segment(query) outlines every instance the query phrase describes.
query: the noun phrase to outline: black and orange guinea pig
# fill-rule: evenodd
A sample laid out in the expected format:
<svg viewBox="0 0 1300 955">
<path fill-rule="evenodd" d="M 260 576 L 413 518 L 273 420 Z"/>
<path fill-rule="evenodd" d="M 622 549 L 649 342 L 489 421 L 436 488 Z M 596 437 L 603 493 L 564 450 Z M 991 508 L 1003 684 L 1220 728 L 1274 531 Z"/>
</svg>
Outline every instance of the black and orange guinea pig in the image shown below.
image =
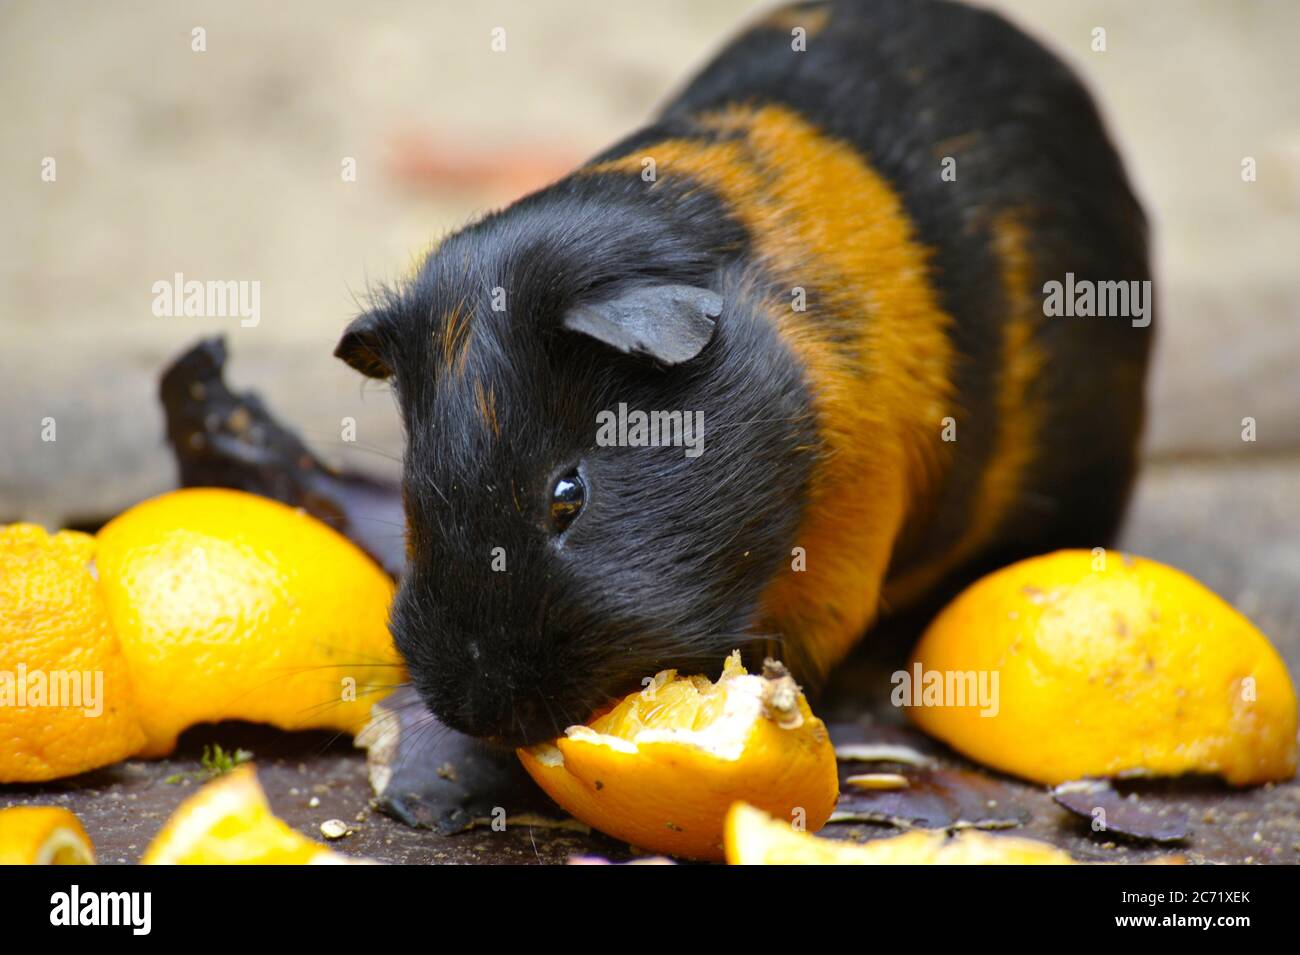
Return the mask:
<svg viewBox="0 0 1300 955">
<path fill-rule="evenodd" d="M 884 612 L 909 607 L 963 574 L 1055 547 L 1104 545 L 1120 518 L 1135 467 L 1152 325 L 1119 318 L 1050 316 L 1043 291 L 1050 282 L 1146 282 L 1149 276 L 1145 218 L 1088 92 L 1057 58 L 994 13 L 932 0 L 837 0 L 781 8 L 736 37 L 654 120 L 559 181 L 445 238 L 404 285 L 377 292 L 373 306 L 347 328 L 335 353 L 364 374 L 392 381 L 406 434 L 403 475 L 408 564 L 391 612 L 391 630 L 421 697 L 444 724 L 471 735 L 519 745 L 554 736 L 663 668 L 714 672 L 731 649 L 780 656 L 813 688 Z"/>
</svg>

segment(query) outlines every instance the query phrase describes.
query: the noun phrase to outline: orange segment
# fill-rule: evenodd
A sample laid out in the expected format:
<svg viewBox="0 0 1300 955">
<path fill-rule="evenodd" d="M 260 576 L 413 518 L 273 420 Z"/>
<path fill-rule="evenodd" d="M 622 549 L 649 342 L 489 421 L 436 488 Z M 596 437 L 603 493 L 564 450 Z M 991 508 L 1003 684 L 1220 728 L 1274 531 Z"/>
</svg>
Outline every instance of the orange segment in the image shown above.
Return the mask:
<svg viewBox="0 0 1300 955">
<path fill-rule="evenodd" d="M 147 849 L 141 864 L 321 864 L 344 863 L 350 860 L 299 834 L 273 814 L 252 767 L 245 765 L 208 784 L 182 803 Z"/>
<path fill-rule="evenodd" d="M 825 726 L 813 715 L 799 689 L 779 665 L 766 675 L 748 675 L 734 653 L 716 684 L 703 677 L 678 677 L 675 671 L 661 671 L 646 690 L 630 695 L 588 725 L 570 727 L 561 739 L 518 751 L 526 770 L 561 807 L 592 827 L 650 851 L 692 858 L 721 859 L 724 816 L 732 802 L 744 798 L 781 817 L 801 819 L 809 830 L 819 829 L 829 817 L 839 794 L 835 759 Z"/>
<path fill-rule="evenodd" d="M 0 783 L 41 781 L 85 772 L 131 756 L 145 740 L 136 716 L 134 696 L 125 658 L 109 624 L 108 616 L 90 568 L 94 553 L 94 538 L 68 530 L 49 536 L 43 528 L 28 523 L 0 527 Z"/>
<path fill-rule="evenodd" d="M 948 674 L 985 671 L 999 677 L 997 715 L 981 716 L 980 706 L 911 706 L 906 712 L 917 725 L 975 760 L 1027 779 L 1053 784 L 1083 777 L 1214 773 L 1237 785 L 1291 778 L 1296 771 L 1297 702 L 1287 668 L 1266 638 L 1242 615 L 1192 578 L 1161 563 L 1111 552 L 1064 551 L 1016 563 L 978 581 L 961 594 L 933 621 L 915 650 L 909 672 Z"/>
<path fill-rule="evenodd" d="M 271 500 L 232 490 L 192 489 L 167 494 L 131 508 L 104 527 L 98 535 L 99 577 L 109 612 L 132 671 L 140 719 L 148 738 L 144 756 L 170 753 L 180 732 L 195 723 L 240 719 L 267 723 L 286 729 L 326 728 L 355 733 L 366 721 L 372 703 L 405 677 L 385 623 L 394 587 L 385 574 L 353 544 L 316 519 Z"/>
<path fill-rule="evenodd" d="M 76 816 L 66 809 L 56 807 L 33 806 L 11 808 L 0 811 L 0 865 L 63 865 L 94 864 L 95 856 L 90 840 Z"/>
<path fill-rule="evenodd" d="M 971 830 L 964 830 L 951 837 L 942 832 L 915 831 L 891 838 L 858 844 L 825 839 L 793 830 L 790 826 L 745 803 L 737 803 L 728 812 L 725 827 L 726 858 L 729 864 L 750 865 L 1065 865 L 1074 863 L 1067 853 L 1047 844 L 1017 837 L 995 836 Z"/>
</svg>

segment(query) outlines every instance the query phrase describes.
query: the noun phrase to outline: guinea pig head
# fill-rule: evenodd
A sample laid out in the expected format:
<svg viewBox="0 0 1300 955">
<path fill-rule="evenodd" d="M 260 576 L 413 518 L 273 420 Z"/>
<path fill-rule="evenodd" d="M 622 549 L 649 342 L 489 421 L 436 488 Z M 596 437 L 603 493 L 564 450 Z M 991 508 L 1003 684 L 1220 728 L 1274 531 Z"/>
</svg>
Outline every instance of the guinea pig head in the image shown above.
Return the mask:
<svg viewBox="0 0 1300 955">
<path fill-rule="evenodd" d="M 713 674 L 729 651 L 770 639 L 757 622 L 761 593 L 774 574 L 788 569 L 816 440 L 804 379 L 751 287 L 716 275 L 710 283 L 640 275 L 603 283 L 532 279 L 518 267 L 493 275 L 466 268 L 453 243 L 434 255 L 411 287 L 394 293 L 347 328 L 336 354 L 367 375 L 391 379 L 407 436 L 402 471 L 409 563 L 391 611 L 391 630 L 417 689 L 439 720 L 464 733 L 518 746 L 554 737 L 665 667 Z"/>
</svg>

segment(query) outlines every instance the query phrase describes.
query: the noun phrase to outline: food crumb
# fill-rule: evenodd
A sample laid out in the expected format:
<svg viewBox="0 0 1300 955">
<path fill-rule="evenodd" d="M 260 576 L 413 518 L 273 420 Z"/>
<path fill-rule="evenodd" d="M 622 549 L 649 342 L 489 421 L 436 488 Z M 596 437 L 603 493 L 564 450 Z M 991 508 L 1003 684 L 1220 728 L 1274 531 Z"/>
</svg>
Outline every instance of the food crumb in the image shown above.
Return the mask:
<svg viewBox="0 0 1300 955">
<path fill-rule="evenodd" d="M 330 819 L 320 824 L 320 831 L 323 837 L 329 840 L 337 840 L 342 838 L 350 832 L 348 825 L 343 820 L 337 819 Z"/>
</svg>

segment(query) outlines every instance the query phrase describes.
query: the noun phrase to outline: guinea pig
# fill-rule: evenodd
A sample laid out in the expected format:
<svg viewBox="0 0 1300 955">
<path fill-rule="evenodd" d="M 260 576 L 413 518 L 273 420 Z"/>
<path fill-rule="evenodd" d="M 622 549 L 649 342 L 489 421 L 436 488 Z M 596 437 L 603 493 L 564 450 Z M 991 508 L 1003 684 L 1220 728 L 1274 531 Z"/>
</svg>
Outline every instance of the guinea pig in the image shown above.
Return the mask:
<svg viewBox="0 0 1300 955">
<path fill-rule="evenodd" d="M 813 688 L 885 611 L 909 607 L 965 573 L 1057 547 L 1103 545 L 1117 526 L 1134 472 L 1151 325 L 1121 317 L 1062 317 L 1044 305 L 1050 283 L 1149 283 L 1145 219 L 1088 93 L 1061 61 L 995 14 L 941 1 L 835 0 L 784 7 L 739 35 L 650 123 L 555 183 L 446 237 L 403 285 L 384 289 L 344 333 L 335 354 L 366 375 L 390 380 L 401 410 L 408 565 L 391 611 L 391 630 L 417 690 L 442 723 L 471 735 L 519 746 L 557 735 L 662 668 L 712 672 L 732 648 L 780 657 Z"/>
</svg>

